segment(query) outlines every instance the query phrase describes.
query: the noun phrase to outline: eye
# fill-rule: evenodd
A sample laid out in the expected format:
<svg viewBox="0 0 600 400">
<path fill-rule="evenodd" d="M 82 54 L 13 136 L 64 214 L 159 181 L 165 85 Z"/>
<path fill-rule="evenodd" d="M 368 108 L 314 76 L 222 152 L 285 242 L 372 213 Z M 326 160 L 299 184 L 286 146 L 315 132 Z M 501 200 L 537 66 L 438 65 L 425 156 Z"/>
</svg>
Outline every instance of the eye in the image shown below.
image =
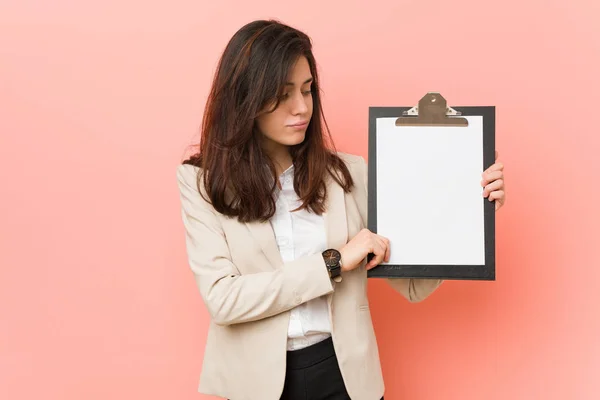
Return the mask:
<svg viewBox="0 0 600 400">
<path fill-rule="evenodd" d="M 307 96 L 312 94 L 312 89 L 310 89 L 306 91 L 301 92 L 303 93 L 303 95 Z"/>
</svg>

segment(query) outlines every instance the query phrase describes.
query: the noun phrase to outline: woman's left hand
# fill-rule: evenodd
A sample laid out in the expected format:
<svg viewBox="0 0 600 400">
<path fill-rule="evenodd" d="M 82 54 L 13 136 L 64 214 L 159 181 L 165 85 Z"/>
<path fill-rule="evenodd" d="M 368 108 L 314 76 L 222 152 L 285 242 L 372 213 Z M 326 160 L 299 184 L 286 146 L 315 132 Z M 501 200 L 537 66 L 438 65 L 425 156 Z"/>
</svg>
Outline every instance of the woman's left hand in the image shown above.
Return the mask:
<svg viewBox="0 0 600 400">
<path fill-rule="evenodd" d="M 504 205 L 505 201 L 505 192 L 504 173 L 503 171 L 504 167 L 502 163 L 498 161 L 498 153 L 496 150 L 495 155 L 495 163 L 482 173 L 483 180 L 481 182 L 482 187 L 484 187 L 483 196 L 491 201 L 495 201 L 495 209 L 496 211 Z"/>
</svg>

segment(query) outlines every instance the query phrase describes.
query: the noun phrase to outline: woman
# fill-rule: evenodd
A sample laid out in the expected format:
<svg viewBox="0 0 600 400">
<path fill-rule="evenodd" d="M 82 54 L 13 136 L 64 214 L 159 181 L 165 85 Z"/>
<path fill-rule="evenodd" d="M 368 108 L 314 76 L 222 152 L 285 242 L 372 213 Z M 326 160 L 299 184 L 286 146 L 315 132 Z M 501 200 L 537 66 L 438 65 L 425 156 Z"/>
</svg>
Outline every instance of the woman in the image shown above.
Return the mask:
<svg viewBox="0 0 600 400">
<path fill-rule="evenodd" d="M 319 92 L 319 81 L 309 37 L 295 29 L 274 21 L 255 21 L 241 28 L 229 42 L 220 61 L 206 107 L 199 152 L 179 166 L 177 171 L 189 262 L 203 300 L 211 316 L 199 391 L 235 400 L 313 399 L 342 399 L 375 400 L 383 397 L 384 387 L 367 295 L 367 270 L 389 258 L 389 240 L 367 230 L 367 167 L 363 158 L 334 151 L 325 127 Z M 441 284 L 439 280 L 415 279 L 389 279 L 390 285 L 412 302 L 423 300 Z M 483 176 L 484 195 L 501 207 L 504 201 L 502 166 L 496 163 Z M 369 252 L 376 255 L 368 264 L 365 260 Z"/>
</svg>

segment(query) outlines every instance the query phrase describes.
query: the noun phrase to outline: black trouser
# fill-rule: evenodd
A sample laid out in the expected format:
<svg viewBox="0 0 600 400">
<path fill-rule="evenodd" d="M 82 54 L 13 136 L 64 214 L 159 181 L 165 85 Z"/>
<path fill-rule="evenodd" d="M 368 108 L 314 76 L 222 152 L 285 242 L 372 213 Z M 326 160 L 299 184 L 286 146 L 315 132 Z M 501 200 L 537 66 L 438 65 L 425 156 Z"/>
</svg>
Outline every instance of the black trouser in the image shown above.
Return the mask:
<svg viewBox="0 0 600 400">
<path fill-rule="evenodd" d="M 285 382 L 281 400 L 350 400 L 341 375 L 331 338 L 303 349 L 287 352 L 287 368 Z"/>
</svg>

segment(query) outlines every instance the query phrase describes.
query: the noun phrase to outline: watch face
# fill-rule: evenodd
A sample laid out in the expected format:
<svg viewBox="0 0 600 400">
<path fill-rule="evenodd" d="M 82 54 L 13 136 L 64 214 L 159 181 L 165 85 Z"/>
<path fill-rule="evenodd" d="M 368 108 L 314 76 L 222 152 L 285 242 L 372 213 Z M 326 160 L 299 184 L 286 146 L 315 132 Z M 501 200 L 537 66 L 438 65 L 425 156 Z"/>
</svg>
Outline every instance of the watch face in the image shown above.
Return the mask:
<svg viewBox="0 0 600 400">
<path fill-rule="evenodd" d="M 326 263 L 326 265 L 333 267 L 338 265 L 340 261 L 341 255 L 338 250 L 330 249 L 323 252 L 323 256 Z"/>
</svg>

